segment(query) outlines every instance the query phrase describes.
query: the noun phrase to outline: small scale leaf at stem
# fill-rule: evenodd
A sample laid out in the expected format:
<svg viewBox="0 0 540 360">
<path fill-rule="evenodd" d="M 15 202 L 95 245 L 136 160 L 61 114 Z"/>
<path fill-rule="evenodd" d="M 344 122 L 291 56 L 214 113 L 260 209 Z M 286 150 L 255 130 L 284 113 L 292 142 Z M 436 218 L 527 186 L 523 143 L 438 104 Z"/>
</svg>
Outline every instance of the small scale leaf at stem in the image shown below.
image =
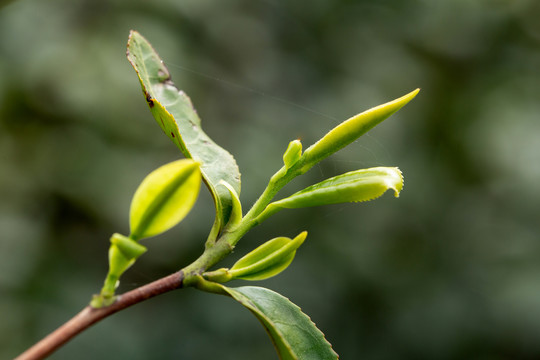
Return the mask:
<svg viewBox="0 0 540 360">
<path fill-rule="evenodd" d="M 136 259 L 146 252 L 147 248 L 140 244 L 136 241 L 132 239 L 117 233 L 112 235 L 110 240 L 111 244 L 117 247 L 123 254 L 126 258 L 131 259 Z"/>
<path fill-rule="evenodd" d="M 302 153 L 302 145 L 300 141 L 301 140 L 294 140 L 289 143 L 289 144 L 283 156 L 283 160 L 284 164 L 287 169 L 291 168 L 300 158 Z"/>
</svg>

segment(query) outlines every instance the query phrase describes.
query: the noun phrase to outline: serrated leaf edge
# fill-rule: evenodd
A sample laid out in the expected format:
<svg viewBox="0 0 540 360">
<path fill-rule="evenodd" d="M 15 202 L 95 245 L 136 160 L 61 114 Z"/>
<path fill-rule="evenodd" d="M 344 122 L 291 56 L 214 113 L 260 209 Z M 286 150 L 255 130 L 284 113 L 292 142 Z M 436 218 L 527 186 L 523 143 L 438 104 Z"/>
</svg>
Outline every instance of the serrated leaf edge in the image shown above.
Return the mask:
<svg viewBox="0 0 540 360">
<path fill-rule="evenodd" d="M 237 288 L 230 288 L 223 285 L 219 284 L 227 294 L 239 302 L 245 307 L 249 309 L 257 318 L 261 322 L 277 349 L 275 342 L 270 333 L 270 331 L 264 323 L 260 320 L 259 316 L 263 317 L 268 323 L 272 323 L 270 319 L 266 315 L 262 313 L 262 310 L 257 307 L 248 297 L 241 293 L 240 292 L 241 297 L 246 299 L 250 306 L 251 307 L 246 306 L 243 302 L 233 295 L 229 290 L 236 291 L 238 294 Z M 334 351 L 332 345 L 326 338 L 325 334 L 317 327 L 315 322 L 311 318 L 311 317 L 302 311 L 301 307 L 297 305 L 293 302 L 287 297 L 283 295 L 266 288 L 260 287 L 250 286 L 246 286 L 242 288 L 248 287 L 255 288 L 263 289 L 274 293 L 284 298 L 306 318 L 316 329 L 318 331 L 337 359 L 339 359 L 339 355 Z M 284 340 L 284 344 L 288 350 L 293 359 L 298 360 L 298 356 L 292 352 L 291 345 L 284 339 L 283 335 L 279 330 L 274 327 L 274 330 L 282 337 L 280 338 Z M 281 355 L 278 352 L 278 354 L 282 360 Z M 256 312 L 255 308 L 260 312 Z"/>
</svg>

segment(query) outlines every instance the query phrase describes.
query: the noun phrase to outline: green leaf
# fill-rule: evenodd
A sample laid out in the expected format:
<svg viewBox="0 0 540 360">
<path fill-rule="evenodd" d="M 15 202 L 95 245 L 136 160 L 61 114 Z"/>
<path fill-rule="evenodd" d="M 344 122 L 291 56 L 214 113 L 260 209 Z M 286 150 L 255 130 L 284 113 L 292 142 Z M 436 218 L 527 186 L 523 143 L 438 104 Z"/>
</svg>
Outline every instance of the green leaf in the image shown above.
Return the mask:
<svg viewBox="0 0 540 360">
<path fill-rule="evenodd" d="M 296 251 L 304 241 L 308 233 L 304 231 L 293 239 L 285 237 L 279 237 L 271 240 L 258 247 L 237 261 L 229 271 L 233 279 L 256 280 L 263 280 L 275 276 L 287 268 L 294 258 Z"/>
<path fill-rule="evenodd" d="M 376 168 L 363 169 L 350 172 L 334 177 L 328 179 L 308 187 L 284 199 L 269 204 L 256 220 L 260 222 L 283 208 L 298 208 L 340 203 L 349 202 L 360 202 L 372 200 L 384 194 L 387 190 L 392 189 L 397 198 L 403 187 L 403 178 L 400 170 L 395 167 L 374 167 Z"/>
<path fill-rule="evenodd" d="M 201 163 L 201 172 L 207 186 L 213 196 L 216 208 L 216 217 L 211 237 L 215 238 L 228 221 L 232 207 L 232 199 L 229 190 L 225 187 L 218 185 L 221 180 L 227 182 L 235 190 L 236 194 L 240 195 L 240 172 L 233 156 L 228 152 L 213 142 L 204 132 L 201 127 L 201 121 L 189 98 L 183 91 L 179 91 L 171 81 L 169 72 L 158 55 L 147 40 L 135 31 L 131 31 L 128 42 L 127 57 L 137 73 L 147 102 L 154 117 L 164 132 L 180 149 L 186 157 L 191 158 Z"/>
<path fill-rule="evenodd" d="M 300 173 L 304 173 L 314 165 L 330 155 L 348 145 L 390 116 L 396 112 L 414 98 L 420 90 L 417 89 L 393 101 L 378 106 L 368 110 L 350 118 L 334 128 L 316 143 L 306 149 L 300 160 L 296 164 L 295 169 Z"/>
<path fill-rule="evenodd" d="M 325 339 L 324 335 L 301 309 L 282 295 L 268 289 L 260 287 L 245 287 L 231 288 L 220 285 L 225 292 L 251 311 L 263 325 L 271 338 L 281 360 L 323 360 L 338 359 L 338 355 L 333 350 L 330 343 Z"/>
<path fill-rule="evenodd" d="M 274 276 L 282 272 L 288 267 L 295 257 L 296 251 L 304 241 L 307 235 L 306 230 L 293 239 L 282 237 L 275 238 L 264 243 L 237 261 L 231 269 L 223 268 L 203 274 L 204 279 L 214 282 L 223 283 L 234 279 L 251 280 L 263 280 Z"/>
<path fill-rule="evenodd" d="M 181 221 L 189 212 L 193 206 L 199 193 L 201 178 L 199 167 L 199 163 L 189 159 L 182 159 L 164 165 L 150 173 L 142 182 L 136 191 L 132 200 L 130 212 L 130 223 L 131 231 L 130 238 L 135 240 L 156 235 L 169 229 Z"/>
</svg>

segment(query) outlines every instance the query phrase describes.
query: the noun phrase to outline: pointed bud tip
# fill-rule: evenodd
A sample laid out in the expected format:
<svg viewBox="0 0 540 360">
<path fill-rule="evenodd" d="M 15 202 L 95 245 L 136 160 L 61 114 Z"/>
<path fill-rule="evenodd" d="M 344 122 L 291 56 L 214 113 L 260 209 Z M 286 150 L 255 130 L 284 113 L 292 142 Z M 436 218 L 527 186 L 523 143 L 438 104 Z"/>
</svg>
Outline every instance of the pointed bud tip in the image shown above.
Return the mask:
<svg viewBox="0 0 540 360">
<path fill-rule="evenodd" d="M 308 234 L 308 232 L 307 231 L 303 231 L 292 240 L 295 241 L 299 241 L 301 246 L 302 242 L 303 243 L 306 238 Z"/>
<path fill-rule="evenodd" d="M 416 96 L 420 91 L 422 89 L 418 88 L 401 97 L 392 102 L 399 103 L 403 102 L 404 104 L 402 105 L 404 105 L 409 102 L 416 97 Z"/>
</svg>

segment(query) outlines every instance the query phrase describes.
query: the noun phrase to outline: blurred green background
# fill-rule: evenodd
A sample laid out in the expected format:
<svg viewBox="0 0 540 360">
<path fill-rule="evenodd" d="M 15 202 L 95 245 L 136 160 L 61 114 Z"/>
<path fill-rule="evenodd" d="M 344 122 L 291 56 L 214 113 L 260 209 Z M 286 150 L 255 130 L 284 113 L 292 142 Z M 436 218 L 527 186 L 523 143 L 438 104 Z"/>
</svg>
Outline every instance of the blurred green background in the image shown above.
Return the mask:
<svg viewBox="0 0 540 360">
<path fill-rule="evenodd" d="M 420 95 L 397 114 L 284 189 L 285 195 L 321 179 L 359 168 L 375 166 L 400 166 L 407 183 L 398 201 L 389 194 L 372 203 L 337 205 L 281 212 L 248 234 L 224 266 L 272 236 L 293 236 L 306 229 L 310 234 L 290 268 L 278 277 L 259 283 L 287 296 L 311 316 L 343 359 L 538 359 L 540 355 L 540 1 L 528 0 L 343 1 L 211 0 L 107 1 L 103 0 L 21 0 L 0 2 L 0 359 L 13 357 L 78 312 L 100 288 L 107 270 L 108 239 L 113 232 L 128 233 L 128 202 L 145 174 L 181 154 L 162 133 L 149 112 L 135 74 L 124 56 L 129 29 L 136 29 L 151 41 L 172 73 L 173 81 L 191 96 L 207 133 L 235 156 L 243 175 L 242 200 L 246 209 L 264 188 L 270 175 L 281 166 L 281 156 L 289 141 L 299 137 L 307 147 L 343 119 L 421 87 Z M 73 340 L 50 358 L 55 359 L 273 359 L 277 358 L 263 329 L 249 312 L 231 300 L 189 289 L 170 293 L 114 315 Z M 198 257 L 213 220 L 213 202 L 205 190 L 192 213 L 179 226 L 164 235 L 144 242 L 150 249 L 124 277 L 119 291 L 126 291 L 173 272 Z"/>
</svg>

